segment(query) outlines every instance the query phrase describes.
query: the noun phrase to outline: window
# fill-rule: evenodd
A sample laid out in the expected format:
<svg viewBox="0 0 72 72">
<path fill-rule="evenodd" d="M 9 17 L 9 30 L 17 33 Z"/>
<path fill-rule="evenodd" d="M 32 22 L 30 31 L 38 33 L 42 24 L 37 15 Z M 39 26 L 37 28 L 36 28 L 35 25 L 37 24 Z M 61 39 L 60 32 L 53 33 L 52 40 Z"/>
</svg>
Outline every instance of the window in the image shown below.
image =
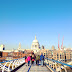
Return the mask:
<svg viewBox="0 0 72 72">
<path fill-rule="evenodd" d="M 34 45 L 31 46 L 34 47 Z"/>
<path fill-rule="evenodd" d="M 61 53 L 60 55 L 60 60 L 61 58 Z"/>
<path fill-rule="evenodd" d="M 57 55 L 58 57 L 58 54 Z"/>
<path fill-rule="evenodd" d="M 57 54 L 57 60 L 59 57 L 58 56 L 60 55 Z"/>
<path fill-rule="evenodd" d="M 44 54 L 45 56 L 45 53 Z"/>
<path fill-rule="evenodd" d="M 34 46 L 37 47 L 37 45 Z"/>
<path fill-rule="evenodd" d="M 5 48 L 2 49 L 5 50 Z"/>
<path fill-rule="evenodd" d="M 23 53 L 24 55 L 24 50 Z"/>
</svg>

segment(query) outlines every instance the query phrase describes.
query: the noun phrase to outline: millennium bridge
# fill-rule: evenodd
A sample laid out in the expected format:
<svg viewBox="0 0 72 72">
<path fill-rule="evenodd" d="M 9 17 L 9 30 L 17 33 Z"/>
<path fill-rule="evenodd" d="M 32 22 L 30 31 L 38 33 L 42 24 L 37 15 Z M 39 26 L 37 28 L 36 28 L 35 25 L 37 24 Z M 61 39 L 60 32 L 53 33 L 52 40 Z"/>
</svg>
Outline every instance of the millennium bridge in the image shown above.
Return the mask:
<svg viewBox="0 0 72 72">
<path fill-rule="evenodd" d="M 27 63 L 25 63 L 25 58 L 19 58 L 21 59 L 7 60 L 9 61 L 0 62 L 0 72 L 72 72 L 72 65 L 66 64 L 67 63 L 62 63 L 62 62 L 50 59 L 46 58 L 45 59 L 44 64 L 45 64 L 42 68 L 39 62 L 39 66 L 34 65 L 34 66 L 30 64 L 30 66 L 27 65 Z M 69 67 L 69 71 L 68 69 Z M 72 61 L 71 62 L 72 64 Z"/>
</svg>

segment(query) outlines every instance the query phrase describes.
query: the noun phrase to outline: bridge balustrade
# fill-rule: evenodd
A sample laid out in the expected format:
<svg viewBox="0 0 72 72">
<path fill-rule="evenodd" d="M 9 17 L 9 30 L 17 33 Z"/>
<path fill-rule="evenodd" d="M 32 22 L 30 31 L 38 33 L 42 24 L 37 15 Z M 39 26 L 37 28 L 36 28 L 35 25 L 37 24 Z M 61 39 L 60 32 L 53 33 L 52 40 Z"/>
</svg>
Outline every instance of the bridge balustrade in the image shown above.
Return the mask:
<svg viewBox="0 0 72 72">
<path fill-rule="evenodd" d="M 9 60 L 5 62 L 0 62 L 0 71 L 5 72 L 5 71 L 10 72 L 14 70 L 16 68 L 24 63 L 25 63 L 25 58 L 18 58 L 20 59 Z"/>
<path fill-rule="evenodd" d="M 62 63 L 62 62 L 50 59 L 47 58 L 46 57 L 44 62 L 49 69 L 53 72 L 62 72 L 63 69 L 65 72 L 67 72 L 66 66 L 67 67 L 68 67 L 72 68 L 72 65 L 66 64 L 67 63 Z M 3 72 L 8 71 L 6 72 L 11 72 L 12 71 L 24 63 L 25 63 L 25 58 L 22 58 L 18 59 L 11 60 L 4 62 L 0 62 L 0 70 Z"/>
<path fill-rule="evenodd" d="M 57 71 L 62 72 L 63 69 L 65 72 L 67 72 L 66 66 L 67 67 L 68 67 L 72 68 L 72 65 L 71 65 L 64 63 L 54 60 L 46 58 L 45 57 L 45 61 L 44 62 L 49 69 L 53 72 L 59 72 Z"/>
</svg>

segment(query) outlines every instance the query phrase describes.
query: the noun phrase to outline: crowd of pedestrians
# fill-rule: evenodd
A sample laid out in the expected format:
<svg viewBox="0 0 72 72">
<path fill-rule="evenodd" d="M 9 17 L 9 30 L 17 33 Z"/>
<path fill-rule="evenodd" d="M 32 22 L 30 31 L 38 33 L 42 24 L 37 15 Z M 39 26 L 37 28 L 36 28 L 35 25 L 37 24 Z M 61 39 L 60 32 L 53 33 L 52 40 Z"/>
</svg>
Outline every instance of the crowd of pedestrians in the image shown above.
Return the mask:
<svg viewBox="0 0 72 72">
<path fill-rule="evenodd" d="M 30 61 L 32 65 L 35 65 L 35 61 L 36 61 L 36 65 L 39 66 L 39 61 L 41 61 L 41 65 L 43 68 L 44 62 L 44 58 L 43 54 L 35 56 L 35 54 L 33 52 L 31 56 L 31 53 L 27 58 L 25 55 L 25 62 L 28 63 L 28 67 L 30 65 Z"/>
</svg>

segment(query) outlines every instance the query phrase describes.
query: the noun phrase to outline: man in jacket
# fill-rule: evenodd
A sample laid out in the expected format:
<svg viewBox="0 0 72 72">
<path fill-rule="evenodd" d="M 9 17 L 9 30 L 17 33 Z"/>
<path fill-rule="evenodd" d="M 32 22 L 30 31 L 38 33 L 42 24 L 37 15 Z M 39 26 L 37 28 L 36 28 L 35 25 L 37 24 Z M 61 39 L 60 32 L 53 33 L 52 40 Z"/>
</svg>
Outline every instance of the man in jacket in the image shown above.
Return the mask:
<svg viewBox="0 0 72 72">
<path fill-rule="evenodd" d="M 40 56 L 38 54 L 36 57 L 36 65 L 39 65 Z"/>
<path fill-rule="evenodd" d="M 40 57 L 41 65 L 43 67 L 44 58 L 43 53 L 42 53 Z"/>
</svg>

